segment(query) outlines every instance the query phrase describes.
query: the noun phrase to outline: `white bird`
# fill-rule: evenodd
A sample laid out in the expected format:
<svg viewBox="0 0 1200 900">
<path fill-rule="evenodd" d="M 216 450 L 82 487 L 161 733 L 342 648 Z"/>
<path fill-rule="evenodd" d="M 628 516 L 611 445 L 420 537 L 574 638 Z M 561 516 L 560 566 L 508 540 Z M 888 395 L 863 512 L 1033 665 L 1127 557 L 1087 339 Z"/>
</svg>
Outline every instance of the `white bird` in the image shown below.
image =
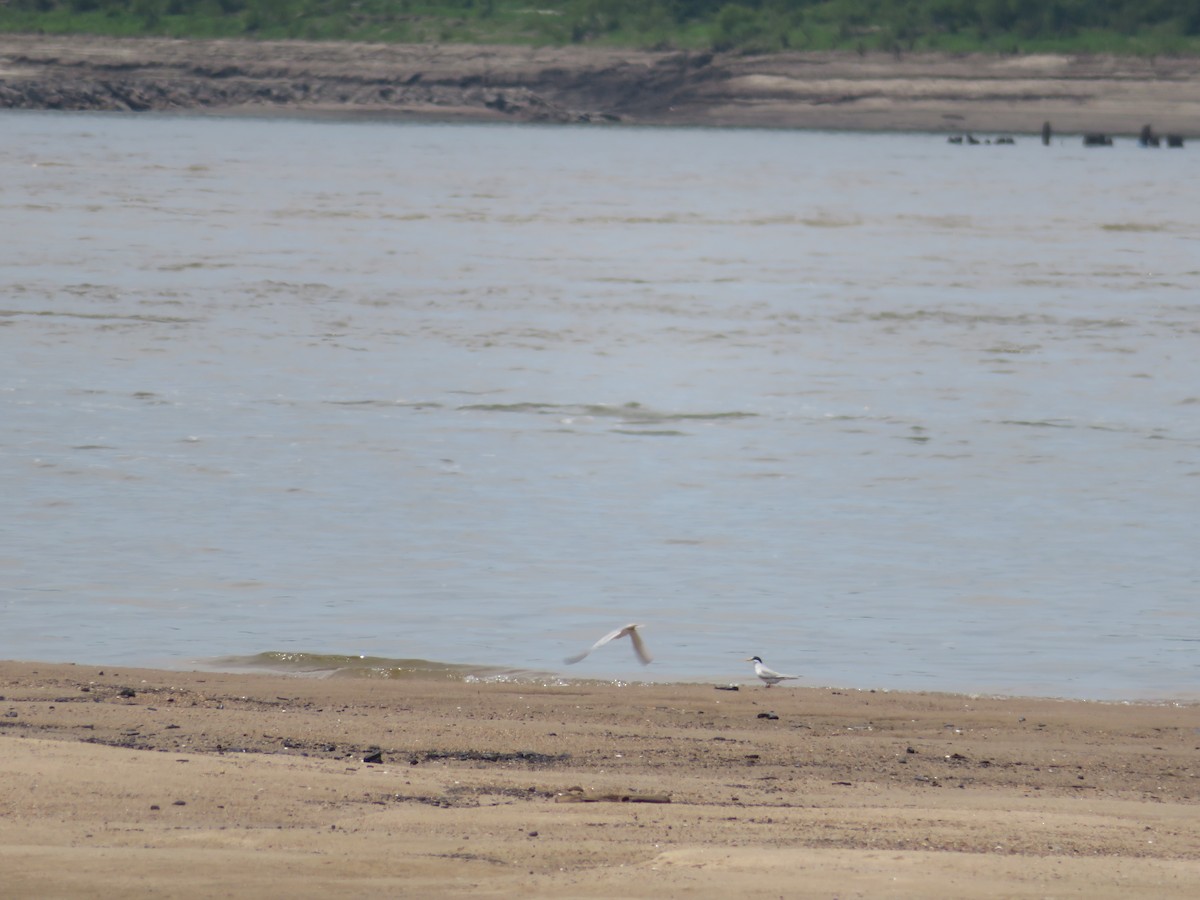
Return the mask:
<svg viewBox="0 0 1200 900">
<path fill-rule="evenodd" d="M 594 651 L 615 639 L 626 636 L 630 637 L 635 654 L 643 665 L 648 665 L 652 659 L 637 629 L 645 626 L 637 624 L 630 624 L 615 630 L 599 639 L 592 647 L 579 654 L 565 658 L 564 663 L 569 664 L 578 663 Z"/>
<path fill-rule="evenodd" d="M 761 658 L 757 656 L 754 656 L 745 660 L 754 662 L 754 667 L 755 673 L 765 684 L 768 688 L 784 680 L 798 679 L 800 676 L 784 674 L 775 671 L 765 666 Z"/>
</svg>

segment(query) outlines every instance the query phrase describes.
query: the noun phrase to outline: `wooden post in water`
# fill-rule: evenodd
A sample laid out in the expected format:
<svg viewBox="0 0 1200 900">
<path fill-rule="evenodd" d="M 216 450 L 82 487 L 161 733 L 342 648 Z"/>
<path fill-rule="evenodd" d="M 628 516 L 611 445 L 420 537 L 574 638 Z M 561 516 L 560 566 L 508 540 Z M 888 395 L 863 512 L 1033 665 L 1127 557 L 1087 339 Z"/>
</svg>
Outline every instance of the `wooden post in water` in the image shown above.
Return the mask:
<svg viewBox="0 0 1200 900">
<path fill-rule="evenodd" d="M 1050 146 L 1052 133 L 1050 121 L 1044 121 L 1042 128 L 1042 142 L 1044 146 Z"/>
</svg>

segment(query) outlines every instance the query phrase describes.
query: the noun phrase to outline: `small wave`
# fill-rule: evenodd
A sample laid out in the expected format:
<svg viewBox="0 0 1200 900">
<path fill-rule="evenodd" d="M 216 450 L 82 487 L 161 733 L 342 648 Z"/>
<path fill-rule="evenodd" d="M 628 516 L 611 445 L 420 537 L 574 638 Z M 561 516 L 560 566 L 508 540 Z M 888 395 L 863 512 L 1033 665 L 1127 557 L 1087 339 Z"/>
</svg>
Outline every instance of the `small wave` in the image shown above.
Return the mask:
<svg viewBox="0 0 1200 900">
<path fill-rule="evenodd" d="M 458 407 L 459 411 L 472 411 L 518 413 L 532 412 L 537 413 L 545 413 L 563 409 L 552 404 L 530 402 L 506 403 L 469 404 Z"/>
<path fill-rule="evenodd" d="M 917 309 L 903 311 L 889 310 L 867 313 L 864 317 L 867 321 L 886 322 L 933 322 L 951 325 L 1016 325 L 1020 326 L 1061 324 L 1054 317 L 1042 314 L 1033 314 L 1021 313 L 1008 315 L 995 313 L 966 313 L 943 309 Z M 1101 324 L 1092 322 L 1072 322 L 1071 324 Z M 850 316 L 846 321 L 852 321 L 854 317 Z"/>
<path fill-rule="evenodd" d="M 1130 319 L 1122 318 L 1098 319 L 1092 319 L 1078 318 L 1067 321 L 1066 324 L 1072 327 L 1083 328 L 1123 328 L 1130 327 L 1133 323 Z"/>
<path fill-rule="evenodd" d="M 171 400 L 156 393 L 148 391 L 136 391 L 130 395 L 131 399 L 150 405 L 172 405 Z"/>
<path fill-rule="evenodd" d="M 138 322 L 156 324 L 186 324 L 199 321 L 198 319 L 179 317 L 136 314 L 126 314 L 87 313 L 53 310 L 34 310 L 0 309 L 0 317 L 30 316 L 56 318 L 63 318 L 106 321 L 115 321 Z"/>
<path fill-rule="evenodd" d="M 977 222 L 969 216 L 949 214 L 951 215 L 901 215 L 896 218 L 903 222 L 910 222 L 933 229 L 960 231 L 974 228 Z"/>
<path fill-rule="evenodd" d="M 845 228 L 856 227 L 862 224 L 861 218 L 851 216 L 845 217 L 822 213 L 809 216 L 784 215 L 764 216 L 747 219 L 742 224 L 758 227 L 785 226 L 801 226 L 811 228 Z"/>
<path fill-rule="evenodd" d="M 413 212 L 404 214 L 390 213 L 377 214 L 376 218 L 380 220 L 389 221 L 407 222 L 414 221 L 420 221 L 430 219 L 430 215 L 426 213 Z"/>
<path fill-rule="evenodd" d="M 383 400 L 376 399 L 365 399 L 361 400 L 329 400 L 324 402 L 330 405 L 346 407 L 385 408 L 437 409 L 441 408 L 442 404 L 432 401 Z"/>
<path fill-rule="evenodd" d="M 656 437 L 665 436 L 669 437 L 680 436 L 686 436 L 686 433 L 678 430 L 667 430 L 661 429 L 655 430 L 641 429 L 637 430 L 616 428 L 613 433 L 637 436 L 651 436 Z"/>
<path fill-rule="evenodd" d="M 472 411 L 514 413 L 528 413 L 570 418 L 583 417 L 619 419 L 623 425 L 650 424 L 689 421 L 713 421 L 756 417 L 757 413 L 742 411 L 691 412 L 676 412 L 655 410 L 634 402 L 618 405 L 598 404 L 568 405 L 534 402 L 470 404 L 457 407 L 461 411 Z"/>
<path fill-rule="evenodd" d="M 223 671 L 267 671 L 307 677 L 344 677 L 398 679 L 425 679 L 459 681 L 534 681 L 554 677 L 547 673 L 503 667 L 446 663 L 419 659 L 398 659 L 353 655 L 274 651 L 240 657 L 226 657 L 210 660 L 208 664 Z"/>
<path fill-rule="evenodd" d="M 1068 420 L 1056 419 L 1048 419 L 1046 420 L 1000 420 L 998 424 L 1005 425 L 1013 425 L 1027 427 L 1050 428 L 1058 428 L 1067 429 L 1074 428 L 1077 426 Z"/>
<path fill-rule="evenodd" d="M 153 267 L 155 270 L 165 272 L 182 272 L 197 269 L 225 269 L 235 267 L 235 263 L 224 261 L 192 260 L 190 261 L 164 264 Z"/>
<path fill-rule="evenodd" d="M 814 214 L 806 215 L 787 214 L 720 217 L 689 213 L 670 213 L 659 215 L 635 216 L 591 216 L 575 217 L 569 220 L 569 224 L 592 226 L 660 226 L 733 227 L 742 226 L 755 228 L 766 227 L 846 228 L 862 225 L 861 218 L 854 216 L 840 216 L 819 211 Z M 519 224 L 524 222 L 509 222 Z"/>
<path fill-rule="evenodd" d="M 1152 233 L 1163 232 L 1171 230 L 1170 226 L 1162 224 L 1140 223 L 1107 223 L 1100 226 L 1103 231 L 1142 233 Z"/>
<path fill-rule="evenodd" d="M 637 404 L 629 404 L 612 413 L 629 422 L 642 422 L 646 423 L 680 421 L 710 421 L 727 420 L 756 417 L 757 413 L 742 411 L 730 411 L 687 413 L 662 412 L 644 408 Z M 592 415 L 605 415 L 609 408 L 605 407 L 588 407 Z"/>
<path fill-rule="evenodd" d="M 1041 345 L 1037 344 L 1028 344 L 1002 343 L 991 347 L 985 348 L 984 352 L 1007 356 L 1010 355 L 1019 355 L 1032 353 L 1041 349 Z"/>
</svg>

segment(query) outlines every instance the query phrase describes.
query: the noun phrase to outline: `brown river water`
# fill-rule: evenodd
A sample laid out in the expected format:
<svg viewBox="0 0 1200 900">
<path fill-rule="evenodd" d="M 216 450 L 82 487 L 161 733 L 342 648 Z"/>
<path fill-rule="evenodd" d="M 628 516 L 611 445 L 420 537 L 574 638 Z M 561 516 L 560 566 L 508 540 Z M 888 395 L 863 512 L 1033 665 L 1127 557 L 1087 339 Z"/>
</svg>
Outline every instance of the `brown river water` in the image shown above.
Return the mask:
<svg viewBox="0 0 1200 900">
<path fill-rule="evenodd" d="M 402 124 L 8 112 L 0 136 L 0 657 L 185 668 L 242 665 L 391 669 L 410 659 L 586 678 L 740 681 L 753 654 L 813 685 L 1126 699 L 1196 697 L 1200 670 L 1200 210 L 1191 191 L 1195 150 L 1085 149 L 1075 140 L 964 147 L 934 135 Z M 622 640 L 567 668 L 562 661 L 612 628 L 636 620 L 656 661 L 644 670 Z"/>
</svg>

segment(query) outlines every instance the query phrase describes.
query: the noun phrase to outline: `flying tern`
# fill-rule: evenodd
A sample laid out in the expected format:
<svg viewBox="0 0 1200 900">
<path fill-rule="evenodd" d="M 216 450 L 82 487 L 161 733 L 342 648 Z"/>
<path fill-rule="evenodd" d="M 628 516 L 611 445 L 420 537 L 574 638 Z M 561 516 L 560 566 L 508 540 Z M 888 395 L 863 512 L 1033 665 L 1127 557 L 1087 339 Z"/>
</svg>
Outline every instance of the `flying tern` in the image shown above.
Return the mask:
<svg viewBox="0 0 1200 900">
<path fill-rule="evenodd" d="M 590 648 L 579 654 L 565 658 L 564 663 L 573 664 L 580 662 L 592 652 L 614 640 L 623 637 L 628 636 L 631 640 L 634 651 L 640 661 L 644 665 L 648 665 L 652 659 L 637 629 L 644 626 L 637 624 L 629 624 L 621 628 L 617 629 L 602 637 Z"/>
<path fill-rule="evenodd" d="M 745 660 L 754 662 L 754 669 L 755 673 L 765 684 L 768 688 L 784 680 L 798 679 L 800 676 L 784 674 L 775 671 L 765 666 L 761 658 L 757 656 L 754 656 Z"/>
</svg>

